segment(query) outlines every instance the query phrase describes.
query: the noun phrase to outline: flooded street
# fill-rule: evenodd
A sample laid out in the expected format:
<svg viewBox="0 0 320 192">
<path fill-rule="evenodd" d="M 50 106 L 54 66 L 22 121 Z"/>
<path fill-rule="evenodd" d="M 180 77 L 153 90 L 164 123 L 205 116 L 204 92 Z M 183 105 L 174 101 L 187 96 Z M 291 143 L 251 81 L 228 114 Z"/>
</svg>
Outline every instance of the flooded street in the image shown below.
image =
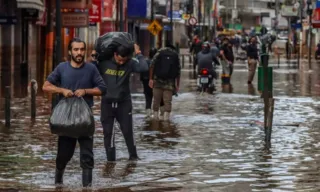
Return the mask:
<svg viewBox="0 0 320 192">
<path fill-rule="evenodd" d="M 107 163 L 103 140 L 102 126 L 99 121 L 100 117 L 99 100 L 95 102 L 94 112 L 96 121 L 96 132 L 94 142 L 95 166 L 93 180 L 93 190 L 100 191 L 126 192 L 135 191 L 201 191 L 233 192 L 248 191 L 320 191 L 320 149 L 320 121 L 319 112 L 320 78 L 315 73 L 305 72 L 300 72 L 294 67 L 289 68 L 286 64 L 274 69 L 274 85 L 275 107 L 271 150 L 266 150 L 264 145 L 263 114 L 263 102 L 258 91 L 256 82 L 251 86 L 247 85 L 247 70 L 243 61 L 235 64 L 235 70 L 232 80 L 232 85 L 221 86 L 220 79 L 217 83 L 217 90 L 214 95 L 196 93 L 196 81 L 193 77 L 193 73 L 188 63 L 183 67 L 179 97 L 174 97 L 171 122 L 156 121 L 148 119 L 144 113 L 144 97 L 138 75 L 132 77 L 132 92 L 134 111 L 134 124 L 135 136 L 139 155 L 142 160 L 135 162 L 128 162 L 128 154 L 121 131 L 116 128 L 117 163 Z M 18 99 L 13 105 L 14 112 L 11 129 L 4 128 L 2 119 L 0 125 L 0 191 L 55 191 L 54 178 L 56 147 L 57 137 L 51 134 L 48 124 L 50 102 L 39 96 L 37 104 L 37 118 L 35 122 L 31 122 L 27 99 Z M 79 165 L 79 147 L 68 165 L 64 177 L 64 191 L 81 191 L 81 169 Z M 276 66 L 276 61 L 269 61 Z"/>
</svg>

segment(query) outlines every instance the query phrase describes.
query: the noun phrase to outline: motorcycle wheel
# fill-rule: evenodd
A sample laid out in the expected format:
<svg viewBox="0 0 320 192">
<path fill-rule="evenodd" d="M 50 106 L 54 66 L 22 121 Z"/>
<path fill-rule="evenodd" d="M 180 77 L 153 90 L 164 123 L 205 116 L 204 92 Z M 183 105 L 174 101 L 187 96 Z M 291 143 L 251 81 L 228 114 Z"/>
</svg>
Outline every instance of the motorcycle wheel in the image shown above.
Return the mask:
<svg viewBox="0 0 320 192">
<path fill-rule="evenodd" d="M 204 85 L 202 84 L 201 88 L 201 92 L 205 92 L 206 89 Z"/>
</svg>

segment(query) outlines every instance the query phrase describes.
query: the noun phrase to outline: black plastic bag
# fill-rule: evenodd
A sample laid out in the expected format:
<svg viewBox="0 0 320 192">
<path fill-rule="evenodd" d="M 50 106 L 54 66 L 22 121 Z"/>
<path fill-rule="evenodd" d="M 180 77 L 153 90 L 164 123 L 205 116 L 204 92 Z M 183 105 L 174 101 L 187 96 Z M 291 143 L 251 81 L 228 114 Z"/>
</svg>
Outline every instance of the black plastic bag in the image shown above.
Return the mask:
<svg viewBox="0 0 320 192">
<path fill-rule="evenodd" d="M 108 60 L 112 58 L 118 46 L 121 45 L 126 47 L 132 50 L 132 55 L 134 51 L 134 42 L 132 37 L 130 33 L 124 32 L 110 32 L 101 36 L 96 40 L 95 45 L 95 49 L 98 54 L 98 61 Z"/>
<path fill-rule="evenodd" d="M 67 136 L 76 138 L 84 136 L 93 136 L 95 129 L 95 124 L 93 114 L 90 108 L 86 102 L 82 97 L 71 97 L 69 98 L 63 98 L 54 108 L 50 118 L 50 128 L 52 133 L 61 136 Z"/>
</svg>

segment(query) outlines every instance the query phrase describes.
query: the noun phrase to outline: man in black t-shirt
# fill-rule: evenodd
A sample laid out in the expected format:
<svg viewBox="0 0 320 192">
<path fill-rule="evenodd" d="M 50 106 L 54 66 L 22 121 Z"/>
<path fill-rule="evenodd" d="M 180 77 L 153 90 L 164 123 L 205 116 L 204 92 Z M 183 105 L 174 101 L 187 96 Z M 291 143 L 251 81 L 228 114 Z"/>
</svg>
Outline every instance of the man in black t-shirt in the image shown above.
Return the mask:
<svg viewBox="0 0 320 192">
<path fill-rule="evenodd" d="M 224 38 L 222 42 L 222 46 L 220 50 L 220 54 L 221 60 L 226 64 L 224 65 L 223 66 L 223 74 L 228 75 L 230 78 L 233 72 L 234 54 L 233 55 L 232 45 L 229 40 L 228 38 Z"/>
<path fill-rule="evenodd" d="M 66 62 L 60 63 L 48 77 L 43 86 L 43 92 L 58 93 L 61 100 L 64 97 L 83 97 L 90 108 L 94 105 L 93 96 L 98 96 L 103 95 L 106 91 L 106 86 L 98 70 L 94 65 L 85 63 L 84 60 L 86 49 L 86 43 L 80 39 L 74 38 L 69 43 L 68 48 L 68 52 L 71 60 Z M 93 142 L 93 137 L 89 135 L 77 138 L 62 136 L 58 136 L 58 149 L 56 161 L 55 184 L 63 184 L 63 175 L 68 162 L 71 160 L 75 150 L 77 142 L 80 144 L 80 165 L 82 169 L 82 183 L 85 188 L 92 184 L 92 170 L 94 167 Z"/>
<path fill-rule="evenodd" d="M 257 63 L 259 59 L 259 55 L 258 50 L 256 37 L 251 37 L 251 39 L 249 41 L 249 45 L 247 47 L 248 66 L 248 84 L 251 84 L 255 74 Z"/>
</svg>

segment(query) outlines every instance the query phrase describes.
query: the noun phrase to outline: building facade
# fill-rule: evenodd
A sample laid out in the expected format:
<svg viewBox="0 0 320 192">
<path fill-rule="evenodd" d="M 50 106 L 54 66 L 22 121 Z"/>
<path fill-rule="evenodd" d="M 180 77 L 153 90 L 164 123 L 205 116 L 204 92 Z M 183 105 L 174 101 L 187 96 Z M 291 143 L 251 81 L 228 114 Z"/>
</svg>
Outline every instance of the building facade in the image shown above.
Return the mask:
<svg viewBox="0 0 320 192">
<path fill-rule="evenodd" d="M 263 24 L 270 28 L 272 24 L 272 20 L 275 16 L 275 9 L 271 8 L 270 4 L 275 3 L 275 0 L 268 1 L 262 0 L 224 0 L 219 3 L 224 7 L 220 11 L 220 15 L 223 19 L 224 23 L 229 24 L 241 24 L 245 28 L 249 28 L 254 26 Z"/>
<path fill-rule="evenodd" d="M 41 70 L 37 70 L 44 64 L 45 51 L 40 44 L 45 42 L 46 37 L 45 33 L 46 31 L 44 15 L 46 14 L 45 3 L 43 0 L 10 0 L 12 1 L 5 0 L 0 0 L 0 59 L 0 74 L 1 78 L 0 83 L 0 96 L 3 96 L 5 86 L 10 86 L 12 96 L 17 97 L 26 95 L 27 85 L 28 81 L 31 79 L 41 80 Z"/>
</svg>

